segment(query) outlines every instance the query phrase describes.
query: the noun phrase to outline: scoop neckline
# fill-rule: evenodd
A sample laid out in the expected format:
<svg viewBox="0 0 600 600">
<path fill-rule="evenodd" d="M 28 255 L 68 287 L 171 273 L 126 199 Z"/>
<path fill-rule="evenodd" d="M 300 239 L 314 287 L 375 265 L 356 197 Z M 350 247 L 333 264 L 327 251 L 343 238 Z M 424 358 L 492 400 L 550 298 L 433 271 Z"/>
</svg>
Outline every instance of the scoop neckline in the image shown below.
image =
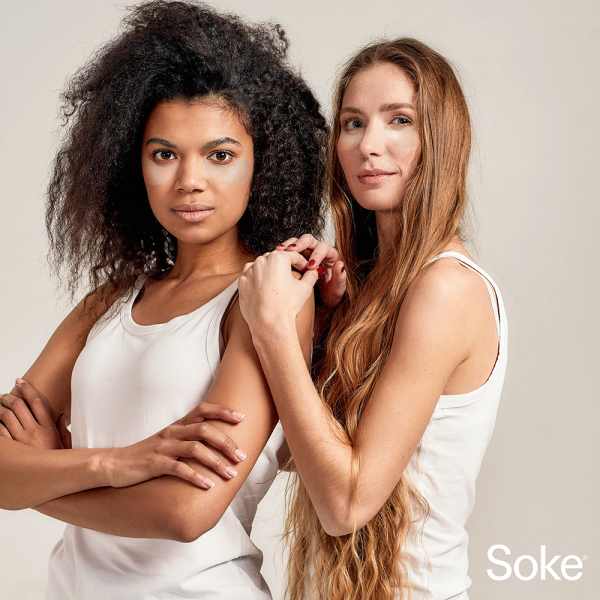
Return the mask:
<svg viewBox="0 0 600 600">
<path fill-rule="evenodd" d="M 227 292 L 233 288 L 237 288 L 239 278 L 236 278 L 233 282 L 218 294 L 196 309 L 186 314 L 177 316 L 164 323 L 160 323 L 148 325 L 141 325 L 134 321 L 132 314 L 132 310 L 134 302 L 145 284 L 145 279 L 135 285 L 130 296 L 124 304 L 121 311 L 121 321 L 125 329 L 130 333 L 134 335 L 148 335 L 169 330 L 182 323 L 206 312 L 220 300 Z"/>
</svg>

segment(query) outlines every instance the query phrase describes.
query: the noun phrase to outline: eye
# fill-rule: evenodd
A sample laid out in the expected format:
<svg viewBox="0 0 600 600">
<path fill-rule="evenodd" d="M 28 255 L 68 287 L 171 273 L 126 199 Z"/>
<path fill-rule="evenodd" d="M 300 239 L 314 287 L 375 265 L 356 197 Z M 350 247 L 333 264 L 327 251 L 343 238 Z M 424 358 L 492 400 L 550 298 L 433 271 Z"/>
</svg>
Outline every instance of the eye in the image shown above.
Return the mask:
<svg viewBox="0 0 600 600">
<path fill-rule="evenodd" d="M 151 153 L 157 162 L 165 162 L 175 160 L 177 157 L 172 151 L 163 149 L 159 149 Z"/>
<path fill-rule="evenodd" d="M 216 163 L 221 164 L 229 164 L 233 160 L 234 156 L 230 151 L 222 150 L 217 150 L 210 154 L 207 158 Z"/>
<path fill-rule="evenodd" d="M 356 118 L 348 118 L 350 119 L 346 119 L 343 123 L 344 129 L 348 130 L 352 130 L 357 129 L 364 127 L 364 123 L 358 119 Z"/>
<path fill-rule="evenodd" d="M 412 124 L 412 120 L 407 117 L 402 115 L 397 115 L 399 116 L 395 116 L 392 120 L 392 124 L 401 125 L 408 125 Z"/>
</svg>

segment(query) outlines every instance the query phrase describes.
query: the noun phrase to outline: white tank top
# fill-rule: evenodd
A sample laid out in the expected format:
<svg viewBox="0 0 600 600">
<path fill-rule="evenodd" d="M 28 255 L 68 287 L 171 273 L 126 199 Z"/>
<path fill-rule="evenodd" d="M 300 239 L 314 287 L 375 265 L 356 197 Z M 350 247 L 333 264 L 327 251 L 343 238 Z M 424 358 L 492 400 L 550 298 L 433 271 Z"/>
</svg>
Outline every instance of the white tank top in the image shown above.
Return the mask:
<svg viewBox="0 0 600 600">
<path fill-rule="evenodd" d="M 493 430 L 507 364 L 507 319 L 500 291 L 491 278 L 478 266 L 462 254 L 451 251 L 436 255 L 430 262 L 451 256 L 480 275 L 486 283 L 494 312 L 499 341 L 499 353 L 492 372 L 485 384 L 472 392 L 456 395 L 441 395 L 419 446 L 407 469 L 417 488 L 430 504 L 430 514 L 417 538 L 405 546 L 410 562 L 411 600 L 468 600 L 467 591 L 471 581 L 468 575 L 467 535 L 465 524 L 473 509 L 475 498 L 475 482 Z"/>
<path fill-rule="evenodd" d="M 212 383 L 220 361 L 219 338 L 222 317 L 237 289 L 237 280 L 220 294 L 193 312 L 161 324 L 142 326 L 132 321 L 131 310 L 141 284 L 137 285 L 118 311 L 111 311 L 94 326 L 74 367 L 72 378 L 72 425 L 73 447 L 123 447 L 146 438 L 185 415 L 204 399 Z M 178 598 L 233 600 L 269 600 L 271 596 L 260 572 L 262 556 L 249 537 L 258 503 L 266 493 L 277 472 L 278 465 L 276 454 L 285 437 L 279 423 L 245 482 L 216 526 L 192 543 L 153 539 L 138 539 L 115 536 L 69 525 L 50 557 L 47 600 L 150 600 Z"/>
</svg>

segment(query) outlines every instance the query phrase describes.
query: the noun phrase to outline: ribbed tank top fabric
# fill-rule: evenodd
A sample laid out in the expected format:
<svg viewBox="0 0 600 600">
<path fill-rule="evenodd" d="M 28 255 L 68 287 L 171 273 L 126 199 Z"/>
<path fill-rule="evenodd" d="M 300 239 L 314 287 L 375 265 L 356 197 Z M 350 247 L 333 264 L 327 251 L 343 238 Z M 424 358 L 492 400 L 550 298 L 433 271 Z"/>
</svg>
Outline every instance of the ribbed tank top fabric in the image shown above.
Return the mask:
<svg viewBox="0 0 600 600">
<path fill-rule="evenodd" d="M 220 362 L 219 338 L 222 317 L 237 290 L 237 279 L 222 292 L 195 311 L 162 324 L 143 326 L 136 323 L 131 316 L 132 306 L 143 282 L 138 283 L 132 292 L 123 297 L 120 308 L 108 313 L 94 326 L 74 367 L 72 379 L 72 425 L 73 447 L 122 447 L 145 439 L 185 415 L 204 399 L 212 383 Z M 271 595 L 260 573 L 262 555 L 249 538 L 258 502 L 264 497 L 277 472 L 278 464 L 276 454 L 284 439 L 283 432 L 278 424 L 248 477 L 217 525 L 192 543 L 180 543 L 176 541 L 119 537 L 69 525 L 51 554 L 46 600 L 149 600 L 179 598 L 222 600 L 269 600 Z"/>
<path fill-rule="evenodd" d="M 507 365 L 507 319 L 500 291 L 491 277 L 472 261 L 460 253 L 449 251 L 435 256 L 430 262 L 444 258 L 453 258 L 480 275 L 486 283 L 494 312 L 499 341 L 499 350 L 495 365 L 487 381 L 480 387 L 468 393 L 440 397 L 420 444 L 408 466 L 408 472 L 414 484 L 428 502 L 430 510 L 428 519 L 413 530 L 413 538 L 404 546 L 408 556 L 412 591 L 411 600 L 468 600 L 467 590 L 472 582 L 468 576 L 468 535 L 464 527 L 475 503 L 475 484 L 485 452 L 493 431 Z"/>
</svg>

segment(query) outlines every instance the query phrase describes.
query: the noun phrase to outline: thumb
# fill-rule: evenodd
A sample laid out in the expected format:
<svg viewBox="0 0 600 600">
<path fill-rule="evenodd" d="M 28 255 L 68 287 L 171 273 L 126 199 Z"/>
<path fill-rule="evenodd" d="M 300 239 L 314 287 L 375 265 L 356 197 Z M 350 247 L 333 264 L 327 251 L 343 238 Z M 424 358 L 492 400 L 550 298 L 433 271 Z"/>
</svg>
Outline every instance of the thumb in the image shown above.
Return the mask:
<svg viewBox="0 0 600 600">
<path fill-rule="evenodd" d="M 60 439 L 64 449 L 72 449 L 72 443 L 71 434 L 67 427 L 66 423 L 66 419 L 64 415 L 61 415 L 58 420 L 57 427 Z"/>
<path fill-rule="evenodd" d="M 309 283 L 313 288 L 316 283 L 322 274 L 324 269 L 321 265 L 316 269 L 306 270 L 301 277 L 301 281 Z"/>
<path fill-rule="evenodd" d="M 320 288 L 322 298 L 326 305 L 331 309 L 335 308 L 341 301 L 346 291 L 346 277 L 345 266 L 342 261 L 337 261 L 332 268 L 330 280 L 324 288 Z"/>
</svg>

